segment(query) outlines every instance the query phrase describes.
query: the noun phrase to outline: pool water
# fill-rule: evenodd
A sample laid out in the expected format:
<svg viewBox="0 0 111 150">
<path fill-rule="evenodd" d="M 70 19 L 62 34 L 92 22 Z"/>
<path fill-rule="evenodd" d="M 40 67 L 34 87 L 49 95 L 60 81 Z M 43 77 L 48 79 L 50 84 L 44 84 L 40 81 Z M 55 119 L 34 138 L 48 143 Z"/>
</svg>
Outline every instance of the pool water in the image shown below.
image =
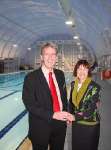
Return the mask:
<svg viewBox="0 0 111 150">
<path fill-rule="evenodd" d="M 1 74 L 0 77 L 0 150 L 15 150 L 20 144 L 27 135 L 28 131 L 28 115 L 27 111 L 26 111 L 22 101 L 22 90 L 24 78 L 27 73 L 28 72 L 16 72 L 18 73 L 5 74 Z"/>
</svg>

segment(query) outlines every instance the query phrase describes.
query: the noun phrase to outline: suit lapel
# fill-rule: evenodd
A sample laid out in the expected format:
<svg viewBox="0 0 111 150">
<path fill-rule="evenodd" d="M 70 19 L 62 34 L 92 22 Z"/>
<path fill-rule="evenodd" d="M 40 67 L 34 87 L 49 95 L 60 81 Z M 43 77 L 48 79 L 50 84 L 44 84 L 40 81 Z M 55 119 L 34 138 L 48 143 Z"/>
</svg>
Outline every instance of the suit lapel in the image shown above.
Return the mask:
<svg viewBox="0 0 111 150">
<path fill-rule="evenodd" d="M 51 95 L 49 87 L 44 75 L 41 68 L 39 68 L 39 72 L 38 70 L 40 83 L 42 85 L 44 92 L 45 90 L 46 96 L 46 97 L 50 99 L 51 97 Z M 57 81 L 60 92 L 61 98 L 62 98 L 62 93 L 61 95 L 62 91 L 63 88 L 59 77 L 59 73 L 54 69 L 54 73 Z M 61 99 L 61 100 L 62 100 L 63 99 Z"/>
<path fill-rule="evenodd" d="M 43 90 L 47 91 L 46 92 L 46 95 L 48 95 L 52 96 L 50 94 L 50 90 L 48 84 L 44 75 L 41 68 L 40 68 L 38 73 L 39 73 L 40 84 L 43 86 Z M 47 93 L 48 93 L 49 94 L 47 94 Z"/>
</svg>

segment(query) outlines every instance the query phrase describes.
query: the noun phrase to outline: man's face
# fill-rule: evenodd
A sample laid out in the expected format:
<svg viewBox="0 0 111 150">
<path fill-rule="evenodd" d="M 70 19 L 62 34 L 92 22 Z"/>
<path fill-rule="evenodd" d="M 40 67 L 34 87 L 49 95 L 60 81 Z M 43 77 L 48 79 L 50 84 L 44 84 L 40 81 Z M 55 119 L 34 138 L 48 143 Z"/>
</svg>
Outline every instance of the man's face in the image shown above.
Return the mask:
<svg viewBox="0 0 111 150">
<path fill-rule="evenodd" d="M 52 70 L 56 62 L 57 57 L 56 50 L 55 49 L 51 47 L 46 47 L 48 48 L 44 48 L 44 49 L 41 56 L 42 64 L 43 65 L 49 70 Z"/>
</svg>

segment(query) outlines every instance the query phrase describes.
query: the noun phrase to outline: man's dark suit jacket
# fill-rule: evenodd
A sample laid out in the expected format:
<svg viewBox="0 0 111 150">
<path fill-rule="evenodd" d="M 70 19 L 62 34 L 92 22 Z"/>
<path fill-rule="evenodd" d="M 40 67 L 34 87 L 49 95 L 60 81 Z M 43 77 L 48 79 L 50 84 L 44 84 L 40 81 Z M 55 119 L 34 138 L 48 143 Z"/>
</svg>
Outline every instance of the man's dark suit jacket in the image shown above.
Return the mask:
<svg viewBox="0 0 111 150">
<path fill-rule="evenodd" d="M 42 144 L 44 144 L 41 142 L 46 142 L 46 138 L 48 140 L 51 128 L 50 129 L 53 113 L 52 100 L 50 90 L 48 84 L 42 71 L 40 67 L 39 69 L 34 71 L 30 73 L 26 76 L 24 81 L 22 98 L 27 110 L 28 110 L 29 114 L 29 138 L 33 140 L 35 140 Z M 61 96 L 61 98 L 63 105 L 63 110 L 67 110 L 67 100 L 66 87 L 64 74 L 62 71 L 55 69 L 54 70 L 55 76 L 58 84 Z M 43 141 L 43 137 L 44 135 L 44 139 Z"/>
</svg>

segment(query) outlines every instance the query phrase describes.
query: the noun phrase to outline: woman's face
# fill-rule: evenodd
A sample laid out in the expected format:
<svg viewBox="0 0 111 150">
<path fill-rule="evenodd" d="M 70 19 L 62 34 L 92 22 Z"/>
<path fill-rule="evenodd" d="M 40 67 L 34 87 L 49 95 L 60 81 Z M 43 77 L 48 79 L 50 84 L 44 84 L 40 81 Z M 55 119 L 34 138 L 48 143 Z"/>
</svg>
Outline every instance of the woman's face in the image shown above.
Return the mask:
<svg viewBox="0 0 111 150">
<path fill-rule="evenodd" d="M 81 64 L 77 70 L 77 78 L 81 81 L 79 82 L 84 82 L 87 77 L 88 77 L 88 73 L 89 69 L 82 65 Z"/>
</svg>

